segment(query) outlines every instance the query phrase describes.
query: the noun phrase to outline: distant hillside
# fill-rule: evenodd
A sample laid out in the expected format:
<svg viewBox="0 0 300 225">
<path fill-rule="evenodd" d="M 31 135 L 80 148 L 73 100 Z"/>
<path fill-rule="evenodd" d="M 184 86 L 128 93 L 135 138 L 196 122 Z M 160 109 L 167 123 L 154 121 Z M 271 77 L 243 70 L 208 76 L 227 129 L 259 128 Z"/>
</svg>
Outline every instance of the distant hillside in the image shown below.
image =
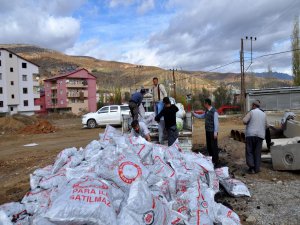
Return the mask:
<svg viewBox="0 0 300 225">
<path fill-rule="evenodd" d="M 255 73 L 255 76 L 265 78 L 275 78 L 283 80 L 293 80 L 293 77 L 285 73 L 271 72 L 272 73 L 267 72 L 264 72 L 260 73 Z"/>
<path fill-rule="evenodd" d="M 160 82 L 165 84 L 168 92 L 173 86 L 173 82 L 172 71 L 152 66 L 144 66 L 140 67 L 136 65 L 128 63 L 102 60 L 91 57 L 83 56 L 70 56 L 57 51 L 52 50 L 29 45 L 0 45 L 0 48 L 6 48 L 39 65 L 40 69 L 41 80 L 63 73 L 74 70 L 77 68 L 85 68 L 97 77 L 97 85 L 99 90 L 104 91 L 111 91 L 118 86 L 124 91 L 134 90 L 143 86 L 151 86 L 154 75 L 159 78 Z M 240 74 L 230 73 L 210 73 L 199 71 L 195 72 L 187 71 L 175 71 L 176 86 L 179 92 L 186 93 L 197 92 L 203 88 L 209 89 L 211 91 L 215 90 L 221 82 L 231 85 L 235 88 L 240 89 Z M 246 83 L 248 88 L 287 86 L 291 86 L 291 81 L 281 78 L 274 78 L 250 76 L 246 76 Z"/>
</svg>

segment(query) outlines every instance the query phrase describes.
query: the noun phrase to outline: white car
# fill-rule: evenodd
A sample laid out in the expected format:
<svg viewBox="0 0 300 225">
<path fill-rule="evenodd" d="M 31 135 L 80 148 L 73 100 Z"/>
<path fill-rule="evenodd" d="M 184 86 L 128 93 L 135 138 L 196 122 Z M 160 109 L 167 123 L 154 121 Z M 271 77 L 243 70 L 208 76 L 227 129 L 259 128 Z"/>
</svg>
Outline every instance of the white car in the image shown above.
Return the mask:
<svg viewBox="0 0 300 225">
<path fill-rule="evenodd" d="M 122 123 L 122 115 L 129 115 L 130 111 L 128 105 L 108 105 L 110 106 L 105 106 L 101 108 L 96 112 L 89 113 L 82 116 L 82 124 L 88 127 L 89 128 L 94 128 L 97 126 L 110 124 L 111 125 L 121 125 Z"/>
</svg>

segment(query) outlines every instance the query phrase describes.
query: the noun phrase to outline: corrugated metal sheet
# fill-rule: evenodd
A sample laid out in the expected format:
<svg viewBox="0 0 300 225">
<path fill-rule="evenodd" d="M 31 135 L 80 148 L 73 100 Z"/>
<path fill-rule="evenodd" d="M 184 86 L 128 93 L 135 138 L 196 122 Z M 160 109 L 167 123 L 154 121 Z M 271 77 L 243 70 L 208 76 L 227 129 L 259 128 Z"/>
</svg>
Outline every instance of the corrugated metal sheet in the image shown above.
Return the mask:
<svg viewBox="0 0 300 225">
<path fill-rule="evenodd" d="M 251 103 L 255 100 L 260 100 L 262 104 L 261 108 L 265 110 L 276 111 L 280 111 L 289 109 L 290 110 L 300 110 L 300 88 L 298 87 L 294 87 L 292 88 L 285 88 L 258 90 L 248 90 L 247 93 L 246 101 L 247 105 L 247 110 L 250 110 L 251 106 Z"/>
</svg>

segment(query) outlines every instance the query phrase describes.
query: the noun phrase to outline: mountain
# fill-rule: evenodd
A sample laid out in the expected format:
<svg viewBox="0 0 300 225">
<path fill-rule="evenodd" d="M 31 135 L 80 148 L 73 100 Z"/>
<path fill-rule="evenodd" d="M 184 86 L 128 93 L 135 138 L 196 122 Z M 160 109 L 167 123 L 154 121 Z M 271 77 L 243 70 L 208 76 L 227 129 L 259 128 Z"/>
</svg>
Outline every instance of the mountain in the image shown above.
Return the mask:
<svg viewBox="0 0 300 225">
<path fill-rule="evenodd" d="M 143 66 L 122 62 L 100 60 L 92 57 L 84 56 L 70 56 L 57 51 L 36 46 L 20 44 L 12 44 L 8 45 L 0 44 L 0 48 L 5 48 L 40 66 L 39 70 L 40 72 L 41 80 L 63 73 L 74 70 L 77 68 L 85 68 L 97 77 L 97 86 L 100 91 L 111 91 L 118 86 L 124 91 L 128 91 L 145 86 L 152 86 L 152 77 L 158 77 L 160 82 L 165 84 L 167 90 L 171 89 L 174 83 L 172 71 L 152 66 Z M 240 86 L 240 74 L 232 73 L 217 73 L 198 71 L 184 71 L 174 71 L 174 75 L 176 80 L 176 90 L 186 93 L 197 92 L 203 88 L 213 91 L 223 82 L 227 85 L 231 85 L 238 90 Z M 291 81 L 282 79 L 251 76 L 246 76 L 247 88 L 253 88 L 287 86 L 291 86 Z"/>
<path fill-rule="evenodd" d="M 293 77 L 285 73 L 271 72 L 272 73 L 267 72 L 264 72 L 260 73 L 255 73 L 255 76 L 265 78 L 275 78 L 283 80 L 291 80 L 289 81 L 293 80 Z"/>
</svg>

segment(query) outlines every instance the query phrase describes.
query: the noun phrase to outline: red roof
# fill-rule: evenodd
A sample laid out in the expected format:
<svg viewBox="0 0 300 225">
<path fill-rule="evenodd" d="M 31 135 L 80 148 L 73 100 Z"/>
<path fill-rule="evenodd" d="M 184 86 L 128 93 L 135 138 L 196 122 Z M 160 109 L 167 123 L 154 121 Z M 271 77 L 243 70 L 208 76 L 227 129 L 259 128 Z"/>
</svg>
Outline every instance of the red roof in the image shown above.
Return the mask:
<svg viewBox="0 0 300 225">
<path fill-rule="evenodd" d="M 63 74 L 57 75 L 53 77 L 46 79 L 44 79 L 44 81 L 55 80 L 58 78 L 62 78 L 73 74 L 79 72 L 79 71 L 84 70 L 90 75 L 96 78 L 96 76 L 92 75 L 94 74 L 89 73 L 89 71 L 83 68 L 79 68 L 81 69 L 74 70 L 74 71 Z"/>
</svg>

